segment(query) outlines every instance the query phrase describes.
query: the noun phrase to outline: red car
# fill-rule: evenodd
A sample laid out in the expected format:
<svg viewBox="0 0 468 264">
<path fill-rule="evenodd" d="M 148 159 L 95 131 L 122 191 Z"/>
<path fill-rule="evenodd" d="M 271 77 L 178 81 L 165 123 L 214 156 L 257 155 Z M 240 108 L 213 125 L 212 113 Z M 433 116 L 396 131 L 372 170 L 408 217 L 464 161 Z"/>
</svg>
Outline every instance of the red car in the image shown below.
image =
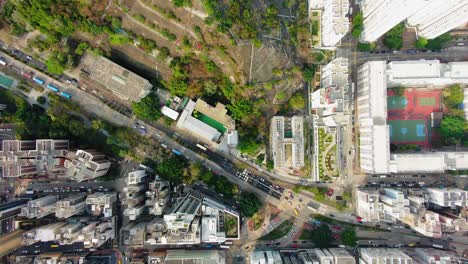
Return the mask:
<svg viewBox="0 0 468 264">
<path fill-rule="evenodd" d="M 363 221 L 362 217 L 357 216 L 356 219 L 358 222 L 362 222 Z"/>
<path fill-rule="evenodd" d="M 333 195 L 334 191 L 334 190 L 330 188 L 326 193 L 327 196 L 331 197 Z"/>
</svg>

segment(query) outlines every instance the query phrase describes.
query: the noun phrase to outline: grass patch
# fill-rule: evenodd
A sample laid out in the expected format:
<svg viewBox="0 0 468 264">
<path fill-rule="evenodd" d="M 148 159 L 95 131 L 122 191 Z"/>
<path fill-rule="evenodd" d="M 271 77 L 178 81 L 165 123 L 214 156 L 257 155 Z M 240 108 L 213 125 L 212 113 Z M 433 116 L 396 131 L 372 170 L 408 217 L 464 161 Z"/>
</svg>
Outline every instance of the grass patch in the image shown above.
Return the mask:
<svg viewBox="0 0 468 264">
<path fill-rule="evenodd" d="M 253 223 L 254 230 L 258 230 L 262 225 L 264 223 L 265 217 L 263 211 L 262 209 L 262 211 L 255 213 L 251 218 L 251 220 Z"/>
<path fill-rule="evenodd" d="M 275 240 L 283 237 L 289 233 L 294 225 L 292 221 L 288 220 L 286 220 L 268 234 L 260 238 L 260 240 Z"/>
<path fill-rule="evenodd" d="M 235 217 L 231 215 L 226 213 L 225 216 L 225 222 L 226 236 L 230 238 L 233 237 L 238 237 L 238 219 Z"/>
<path fill-rule="evenodd" d="M 314 194 L 314 200 L 321 203 L 331 206 L 341 211 L 347 209 L 347 205 L 346 205 L 350 200 L 350 193 L 346 194 L 346 200 L 343 196 L 343 201 L 340 201 L 332 200 L 326 196 L 326 192 L 328 191 L 328 188 L 323 187 L 305 186 L 296 186 L 293 188 L 293 192 L 298 193 L 302 191 L 306 191 L 311 193 Z"/>
<path fill-rule="evenodd" d="M 312 230 L 304 229 L 302 233 L 299 238 L 301 240 L 311 240 L 313 236 L 314 232 L 314 230 Z"/>
</svg>

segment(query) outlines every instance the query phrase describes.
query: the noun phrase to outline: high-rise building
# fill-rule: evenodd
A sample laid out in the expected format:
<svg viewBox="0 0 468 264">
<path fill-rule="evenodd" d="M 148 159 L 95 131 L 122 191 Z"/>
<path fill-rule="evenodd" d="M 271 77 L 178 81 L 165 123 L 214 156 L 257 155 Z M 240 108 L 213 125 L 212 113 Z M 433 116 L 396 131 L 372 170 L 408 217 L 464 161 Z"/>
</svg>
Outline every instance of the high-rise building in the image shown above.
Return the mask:
<svg viewBox="0 0 468 264">
<path fill-rule="evenodd" d="M 316 30 L 317 30 L 320 35 L 320 41 L 315 45 L 317 48 L 330 49 L 334 49 L 339 44 L 341 40 L 349 31 L 350 24 L 348 16 L 349 10 L 349 0 L 308 0 L 309 12 L 309 17 L 314 24 L 315 17 L 321 18 L 315 22 L 319 24 L 311 26 Z"/>
<path fill-rule="evenodd" d="M 117 200 L 117 194 L 115 193 L 95 193 L 88 195 L 86 199 L 86 204 L 89 208 L 90 213 L 95 216 L 99 216 L 101 215 L 105 217 L 109 217 L 113 216 L 113 205 Z"/>
<path fill-rule="evenodd" d="M 361 4 L 364 20 L 364 29 L 361 35 L 361 40 L 369 42 L 375 41 L 398 24 L 402 22 L 406 22 L 407 26 L 415 28 L 418 35 L 419 36 L 431 39 L 441 35 L 456 27 L 460 26 L 468 22 L 468 1 L 466 0 L 362 0 Z"/>
<path fill-rule="evenodd" d="M 124 194 L 125 196 L 123 200 L 127 207 L 124 212 L 124 215 L 129 217 L 130 220 L 133 221 L 137 219 L 137 217 L 141 215 L 145 209 L 145 193 L 148 188 L 146 181 L 148 176 L 146 170 L 138 170 L 129 172 L 128 176 L 126 180 L 127 186 L 123 188 Z"/>
<path fill-rule="evenodd" d="M 22 208 L 28 205 L 27 204 L 28 200 L 23 199 L 21 200 L 14 200 L 0 205 L 0 235 L 1 235 L 15 231 L 15 217 L 21 212 L 21 208 Z"/>
<path fill-rule="evenodd" d="M 26 217 L 30 219 L 36 218 L 38 219 L 54 213 L 56 208 L 56 204 L 59 199 L 59 196 L 51 195 L 53 196 L 47 196 L 33 200 L 28 202 L 26 207 L 21 208 L 21 211 L 20 216 L 22 216 Z"/>
<path fill-rule="evenodd" d="M 281 116 L 274 116 L 271 121 L 270 128 L 271 126 L 270 133 L 271 151 L 273 158 L 275 170 L 298 170 L 304 167 L 304 132 L 303 123 L 304 121 L 302 116 L 285 117 Z"/>
<path fill-rule="evenodd" d="M 321 88 L 315 91 L 311 95 L 311 109 L 315 110 L 318 117 L 318 125 L 322 126 L 335 127 L 340 124 L 349 122 L 349 106 L 352 95 L 348 77 L 349 68 L 348 59 L 339 57 L 333 60 L 329 63 L 321 68 Z"/>
<path fill-rule="evenodd" d="M 65 151 L 69 149 L 69 144 L 68 140 L 39 139 L 41 140 L 4 140 L 0 142 L 0 176 L 5 177 L 36 176 L 63 175 L 65 171 L 63 164 L 63 160 L 65 155 Z"/>
<path fill-rule="evenodd" d="M 442 207 L 449 207 L 453 208 L 457 207 L 468 207 L 468 192 L 460 189 L 442 189 L 428 188 L 427 191 L 429 195 L 429 203 Z"/>
<path fill-rule="evenodd" d="M 84 194 L 75 194 L 61 200 L 57 201 L 55 214 L 57 218 L 68 218 L 74 215 L 84 212 L 86 205 L 85 200 L 86 202 L 86 195 Z"/>
<path fill-rule="evenodd" d="M 150 182 L 148 191 L 146 191 L 146 195 L 147 199 L 145 203 L 149 210 L 150 214 L 158 216 L 163 215 L 165 209 L 167 205 L 169 199 L 169 195 L 170 187 L 169 182 L 161 180 L 157 175 L 154 181 Z"/>
<path fill-rule="evenodd" d="M 359 263 L 365 264 L 382 263 L 392 263 L 409 264 L 413 264 L 413 259 L 402 251 L 398 249 L 388 248 L 359 248 L 359 259 L 360 259 Z"/>
<path fill-rule="evenodd" d="M 93 150 L 78 150 L 75 152 L 68 152 L 64 165 L 67 170 L 66 172 L 66 176 L 74 180 L 79 182 L 96 178 L 102 176 L 106 174 L 111 164 L 111 162 L 105 159 L 105 155 Z"/>
</svg>

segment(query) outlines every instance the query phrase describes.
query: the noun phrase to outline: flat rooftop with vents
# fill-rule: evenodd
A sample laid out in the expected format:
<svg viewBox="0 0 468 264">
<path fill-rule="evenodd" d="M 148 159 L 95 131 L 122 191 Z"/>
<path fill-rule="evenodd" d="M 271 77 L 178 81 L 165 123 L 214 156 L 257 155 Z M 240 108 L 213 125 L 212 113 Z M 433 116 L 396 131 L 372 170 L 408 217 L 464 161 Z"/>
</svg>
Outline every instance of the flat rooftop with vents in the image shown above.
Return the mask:
<svg viewBox="0 0 468 264">
<path fill-rule="evenodd" d="M 123 100 L 132 101 L 138 101 L 150 93 L 152 86 L 148 80 L 128 70 L 104 57 L 88 53 L 82 58 L 80 67 L 82 72 L 86 74 L 92 80 L 102 85 Z"/>
</svg>

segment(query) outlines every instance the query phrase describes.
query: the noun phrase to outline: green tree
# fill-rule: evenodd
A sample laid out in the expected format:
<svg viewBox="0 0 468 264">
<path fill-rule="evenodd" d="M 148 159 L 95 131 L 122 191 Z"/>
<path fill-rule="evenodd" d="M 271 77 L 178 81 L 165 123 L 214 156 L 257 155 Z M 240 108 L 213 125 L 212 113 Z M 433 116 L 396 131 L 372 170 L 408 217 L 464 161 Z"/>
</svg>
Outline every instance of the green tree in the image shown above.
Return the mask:
<svg viewBox="0 0 468 264">
<path fill-rule="evenodd" d="M 363 43 L 359 42 L 357 46 L 357 48 L 358 50 L 363 52 L 367 52 L 371 51 L 375 49 L 376 45 L 375 43 Z"/>
<path fill-rule="evenodd" d="M 354 229 L 346 229 L 341 235 L 343 244 L 347 246 L 354 247 L 356 244 L 358 239 L 356 233 Z"/>
<path fill-rule="evenodd" d="M 186 80 L 182 78 L 171 78 L 170 83 L 169 81 L 168 88 L 170 92 L 171 90 L 171 94 L 179 96 L 183 96 L 186 95 L 188 89 L 188 85 L 187 80 Z"/>
<path fill-rule="evenodd" d="M 255 108 L 252 102 L 246 99 L 242 99 L 237 101 L 231 102 L 227 107 L 230 112 L 232 117 L 237 120 L 242 120 L 247 117 L 250 116 L 254 116 L 258 114 L 258 109 Z"/>
<path fill-rule="evenodd" d="M 256 195 L 252 193 L 247 192 L 243 192 L 241 196 L 240 196 L 238 200 L 240 207 L 241 211 L 246 217 L 250 217 L 254 215 L 262 206 L 262 203 Z"/>
<path fill-rule="evenodd" d="M 420 49 L 424 49 L 427 45 L 428 44 L 428 40 L 427 39 L 423 37 L 419 37 L 416 42 L 415 44 L 416 48 Z"/>
<path fill-rule="evenodd" d="M 447 43 L 451 41 L 452 38 L 450 34 L 448 33 L 446 33 L 434 39 L 429 39 L 426 47 L 429 49 L 434 50 L 441 50 Z"/>
<path fill-rule="evenodd" d="M 174 6 L 179 7 L 191 7 L 192 5 L 192 4 L 191 0 L 174 0 L 172 1 L 174 5 Z"/>
<path fill-rule="evenodd" d="M 237 147 L 239 150 L 241 152 L 252 156 L 256 154 L 258 151 L 260 147 L 260 144 L 256 142 L 253 138 L 249 137 L 241 137 L 241 139 Z"/>
<path fill-rule="evenodd" d="M 46 103 L 46 98 L 43 96 L 39 96 L 37 99 L 37 101 L 38 103 L 43 105 L 44 104 Z"/>
<path fill-rule="evenodd" d="M 303 94 L 300 92 L 296 93 L 295 93 L 290 99 L 289 103 L 292 108 L 296 110 L 299 110 L 304 108 L 305 106 L 305 100 Z"/>
<path fill-rule="evenodd" d="M 354 38 L 359 38 L 363 30 L 363 17 L 362 13 L 358 12 L 353 18 L 352 25 L 352 29 L 351 33 Z"/>
<path fill-rule="evenodd" d="M 393 28 L 385 34 L 385 36 L 383 42 L 386 47 L 390 49 L 396 49 L 398 50 L 402 48 L 403 42 L 402 35 L 405 29 L 404 23 L 400 23 Z"/>
<path fill-rule="evenodd" d="M 136 116 L 141 119 L 146 120 L 152 121 L 157 120 L 161 117 L 160 107 L 160 103 L 158 98 L 155 94 L 151 93 L 142 99 L 138 102 L 133 102 L 132 105 L 132 109 Z"/>
<path fill-rule="evenodd" d="M 443 101 L 445 106 L 449 108 L 457 108 L 459 104 L 461 104 L 462 103 L 464 99 L 464 95 L 462 87 L 458 84 L 455 84 L 443 90 Z"/>
<path fill-rule="evenodd" d="M 313 78 L 315 74 L 316 68 L 316 66 L 312 65 L 305 65 L 303 68 L 302 72 L 304 80 L 308 82 L 312 81 Z"/>
<path fill-rule="evenodd" d="M 75 50 L 75 53 L 80 56 L 84 54 L 84 53 L 89 47 L 88 43 L 84 42 L 83 42 L 79 43 L 79 44 Z"/>
<path fill-rule="evenodd" d="M 463 138 L 465 130 L 465 121 L 464 119 L 457 116 L 445 116 L 442 120 L 441 122 L 440 129 L 441 134 L 445 142 L 452 142 L 453 140 L 457 140 Z"/>
<path fill-rule="evenodd" d="M 331 230 L 330 229 L 327 224 L 323 224 L 313 231 L 313 235 L 311 239 L 315 246 L 319 248 L 325 248 L 329 247 L 333 239 Z"/>
<path fill-rule="evenodd" d="M 58 75 L 62 74 L 67 67 L 68 66 L 70 66 L 70 61 L 69 63 L 70 58 L 65 53 L 59 52 L 52 52 L 49 56 L 45 62 L 47 69 L 51 74 L 55 74 Z"/>
<path fill-rule="evenodd" d="M 166 158 L 158 164 L 156 168 L 156 172 L 164 179 L 169 181 L 178 183 L 182 182 L 185 164 L 185 161 L 180 159 L 176 157 L 168 157 L 170 158 Z"/>
</svg>

